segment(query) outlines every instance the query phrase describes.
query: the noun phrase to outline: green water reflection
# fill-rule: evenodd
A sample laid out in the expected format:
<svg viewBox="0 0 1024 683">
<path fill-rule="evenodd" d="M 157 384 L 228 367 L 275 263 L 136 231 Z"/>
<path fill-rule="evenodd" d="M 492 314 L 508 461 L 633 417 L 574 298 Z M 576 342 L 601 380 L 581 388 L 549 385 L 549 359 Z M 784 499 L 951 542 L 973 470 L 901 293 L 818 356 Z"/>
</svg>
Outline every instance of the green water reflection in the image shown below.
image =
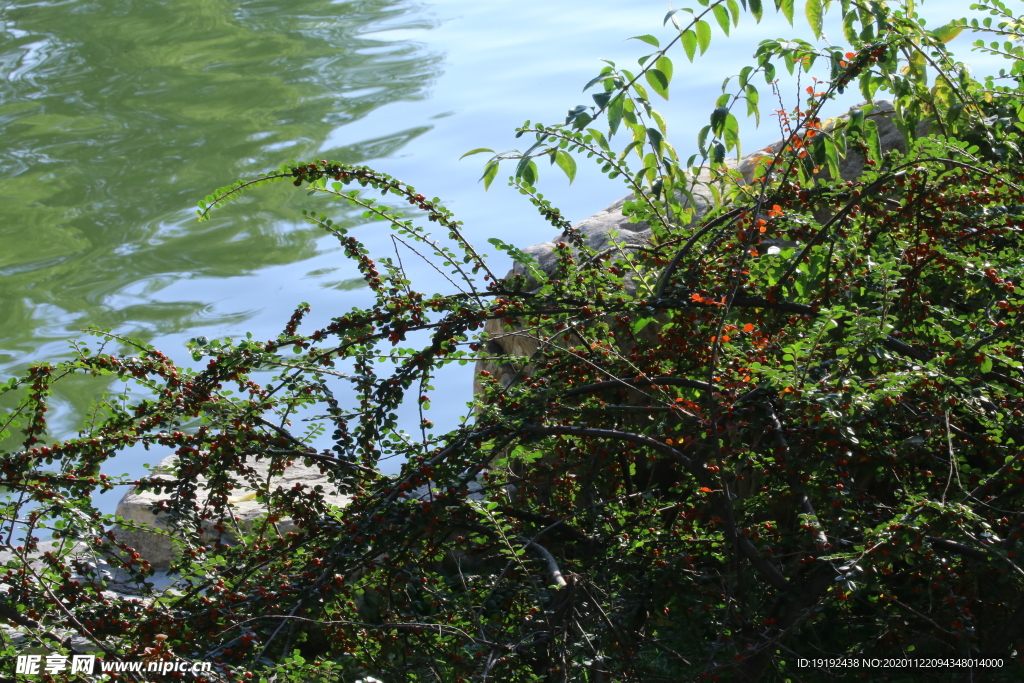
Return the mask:
<svg viewBox="0 0 1024 683">
<path fill-rule="evenodd" d="M 240 276 L 263 267 L 297 262 L 315 255 L 320 231 L 293 223 L 301 199 L 286 187 L 270 188 L 227 209 L 208 224 L 195 222 L 194 203 L 219 185 L 277 167 L 288 158 L 320 157 L 362 162 L 389 155 L 428 128 L 417 125 L 367 140 L 345 140 L 344 126 L 391 102 L 425 98 L 441 67 L 441 56 L 412 41 L 388 41 L 381 30 L 433 27 L 418 4 L 388 0 L 325 1 L 135 0 L 75 0 L 7 3 L 0 6 L 0 322 L 0 367 L 7 375 L 41 350 L 80 336 L 79 329 L 89 325 L 118 329 L 143 339 L 187 330 L 194 326 L 239 321 L 246 313 L 213 314 L 206 301 L 160 301 L 153 295 L 181 278 Z M 345 289 L 353 273 L 338 273 L 324 285 Z"/>
</svg>

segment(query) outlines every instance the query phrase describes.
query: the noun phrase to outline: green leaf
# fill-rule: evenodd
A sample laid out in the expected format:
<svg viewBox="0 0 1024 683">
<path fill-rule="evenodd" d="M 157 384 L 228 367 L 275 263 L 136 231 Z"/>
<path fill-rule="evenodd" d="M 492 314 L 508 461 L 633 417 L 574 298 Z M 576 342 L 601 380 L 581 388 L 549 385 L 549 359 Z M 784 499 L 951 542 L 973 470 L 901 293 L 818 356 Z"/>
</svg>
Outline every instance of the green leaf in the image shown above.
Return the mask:
<svg viewBox="0 0 1024 683">
<path fill-rule="evenodd" d="M 660 44 L 657 38 L 648 34 L 643 35 L 631 37 L 630 39 L 635 39 L 651 45 L 655 47 L 660 47 Z"/>
<path fill-rule="evenodd" d="M 711 130 L 711 126 L 709 125 L 704 127 L 699 131 L 698 138 L 698 148 L 702 156 L 707 154 L 706 144 L 707 136 Z"/>
<path fill-rule="evenodd" d="M 728 107 L 722 106 L 718 106 L 712 113 L 710 118 L 712 131 L 716 137 L 721 137 L 724 124 L 729 113 Z"/>
<path fill-rule="evenodd" d="M 737 0 L 727 0 L 727 4 L 730 12 L 732 16 L 732 22 L 734 26 L 738 25 L 740 14 L 740 8 Z"/>
<path fill-rule="evenodd" d="M 825 146 L 826 135 L 818 135 L 813 141 L 811 145 L 811 157 L 815 165 L 819 167 L 826 165 L 827 161 Z"/>
<path fill-rule="evenodd" d="M 765 78 L 767 83 L 771 83 L 775 78 L 776 69 L 774 65 L 770 62 L 765 62 L 764 66 L 765 74 Z"/>
<path fill-rule="evenodd" d="M 794 0 L 777 0 L 778 6 L 791 26 L 793 26 L 794 8 Z"/>
<path fill-rule="evenodd" d="M 655 150 L 660 154 L 663 140 L 661 132 L 655 128 L 647 128 L 647 136 Z"/>
<path fill-rule="evenodd" d="M 644 168 L 638 175 L 646 174 L 649 183 L 653 184 L 658 168 L 658 160 L 655 154 L 649 152 L 644 158 L 643 162 L 644 164 Z"/>
<path fill-rule="evenodd" d="M 871 11 L 876 21 L 877 28 L 879 35 L 883 34 L 886 30 L 888 19 L 885 6 L 876 0 L 872 0 L 870 3 Z"/>
<path fill-rule="evenodd" d="M 572 127 L 577 130 L 582 130 L 593 121 L 593 117 L 587 113 L 581 113 L 572 120 Z"/>
<path fill-rule="evenodd" d="M 948 43 L 958 37 L 965 27 L 955 23 L 951 23 L 945 25 L 930 32 L 931 35 L 943 43 Z"/>
<path fill-rule="evenodd" d="M 489 153 L 494 154 L 494 150 L 487 148 L 477 148 L 463 154 L 460 158 L 460 160 L 468 156 L 474 155 L 480 153 L 485 153 L 485 152 Z"/>
<path fill-rule="evenodd" d="M 575 177 L 577 169 L 576 161 L 572 155 L 562 150 L 558 150 L 555 156 L 554 161 L 566 175 L 571 185 Z"/>
<path fill-rule="evenodd" d="M 723 163 L 726 155 L 726 148 L 722 143 L 718 142 L 714 144 L 712 151 L 712 162 L 718 164 Z"/>
<path fill-rule="evenodd" d="M 870 72 L 866 72 L 860 77 L 859 82 L 861 92 L 866 102 L 872 102 L 874 93 L 877 89 L 879 82 Z"/>
<path fill-rule="evenodd" d="M 602 132 L 596 129 L 592 128 L 586 131 L 592 136 L 593 140 L 597 142 L 600 147 L 606 151 L 610 149 L 610 146 Z"/>
<path fill-rule="evenodd" d="M 536 164 L 533 160 L 529 160 L 519 175 L 523 178 L 524 182 L 528 185 L 535 186 L 539 174 Z"/>
<path fill-rule="evenodd" d="M 617 130 L 623 117 L 625 96 L 621 93 L 612 99 L 608 106 L 607 113 L 609 124 L 610 132 L 613 136 Z"/>
<path fill-rule="evenodd" d="M 658 69 L 648 69 L 645 75 L 647 82 L 660 96 L 667 100 L 669 99 L 668 90 L 668 79 L 664 73 Z"/>
<path fill-rule="evenodd" d="M 759 105 L 759 94 L 756 88 L 752 84 L 748 84 L 745 89 L 747 104 L 747 115 L 749 116 L 753 114 L 755 117 L 755 122 L 759 127 L 760 120 Z"/>
<path fill-rule="evenodd" d="M 820 38 L 822 33 L 823 11 L 821 0 L 807 0 L 805 7 L 805 15 L 810 26 L 816 38 Z"/>
<path fill-rule="evenodd" d="M 642 330 L 650 323 L 655 322 L 655 318 L 641 318 L 633 323 L 632 328 L 632 332 L 635 334 L 639 333 Z"/>
<path fill-rule="evenodd" d="M 658 128 L 662 133 L 663 135 L 667 135 L 667 127 L 663 117 L 656 111 L 652 110 L 651 114 L 657 124 Z"/>
<path fill-rule="evenodd" d="M 600 110 L 605 109 L 613 94 L 612 92 L 602 92 L 604 93 L 593 94 L 592 97 Z"/>
<path fill-rule="evenodd" d="M 649 101 L 649 96 L 647 93 L 645 88 L 638 82 L 634 82 L 633 87 L 640 99 Z"/>
<path fill-rule="evenodd" d="M 733 114 L 729 113 L 725 118 L 724 127 L 724 136 L 727 149 L 731 150 L 737 148 L 739 141 L 739 127 L 737 119 Z"/>
<path fill-rule="evenodd" d="M 483 189 L 486 190 L 494 180 L 496 175 L 498 175 L 498 161 L 487 162 L 483 170 L 483 175 L 479 177 L 483 182 Z"/>
<path fill-rule="evenodd" d="M 692 29 L 688 29 L 681 34 L 681 41 L 689 61 L 693 62 L 696 51 L 697 43 L 697 36 Z"/>
<path fill-rule="evenodd" d="M 909 61 L 909 75 L 917 82 L 923 85 L 927 85 L 927 62 L 924 54 L 920 49 L 915 49 Z"/>
<path fill-rule="evenodd" d="M 749 74 L 753 71 L 753 67 L 748 65 L 742 68 L 739 75 L 739 84 L 740 88 L 745 88 L 749 81 Z"/>
<path fill-rule="evenodd" d="M 869 155 L 876 163 L 880 163 L 882 158 L 881 146 L 876 124 L 873 120 L 867 119 L 864 123 L 864 127 L 866 142 L 868 146 Z"/>
<path fill-rule="evenodd" d="M 642 138 L 634 140 L 630 143 L 620 152 L 619 157 L 620 161 L 625 159 L 631 151 L 638 148 L 642 146 L 643 142 Z M 638 152 L 638 154 L 642 156 L 642 153 Z"/>
<path fill-rule="evenodd" d="M 763 9 L 761 0 L 748 0 L 748 6 L 752 15 L 754 16 L 756 24 L 761 21 L 763 14 Z"/>
<path fill-rule="evenodd" d="M 825 149 L 828 167 L 831 178 L 839 181 L 840 177 L 838 151 L 838 146 L 834 139 L 830 136 L 821 135 L 825 140 Z"/>
<path fill-rule="evenodd" d="M 709 24 L 703 20 L 699 20 L 696 26 L 697 39 L 700 50 L 700 54 L 703 55 L 710 43 L 711 37 L 711 29 Z"/>
<path fill-rule="evenodd" d="M 979 368 L 981 373 L 987 373 L 991 371 L 993 366 L 993 362 L 991 358 L 986 355 L 981 363 Z"/>
<path fill-rule="evenodd" d="M 724 6 L 719 4 L 713 7 L 713 13 L 724 33 L 728 36 L 730 28 L 730 19 L 728 11 Z"/>
<path fill-rule="evenodd" d="M 613 78 L 612 73 L 612 67 L 605 67 L 601 70 L 600 74 L 592 79 L 584 86 L 583 91 L 584 92 L 597 83 L 608 80 L 609 78 Z"/>
<path fill-rule="evenodd" d="M 857 135 L 863 135 L 863 123 L 865 119 L 865 112 L 864 108 L 858 108 L 851 111 L 848 126 L 847 126 L 849 133 Z"/>
<path fill-rule="evenodd" d="M 854 23 L 857 18 L 857 14 L 856 10 L 850 10 L 845 16 L 843 22 L 843 33 L 846 40 L 852 44 L 858 42 L 858 35 Z"/>
<path fill-rule="evenodd" d="M 671 83 L 673 75 L 674 69 L 672 61 L 667 56 L 662 56 L 655 62 L 655 67 L 664 74 L 668 83 Z"/>
</svg>

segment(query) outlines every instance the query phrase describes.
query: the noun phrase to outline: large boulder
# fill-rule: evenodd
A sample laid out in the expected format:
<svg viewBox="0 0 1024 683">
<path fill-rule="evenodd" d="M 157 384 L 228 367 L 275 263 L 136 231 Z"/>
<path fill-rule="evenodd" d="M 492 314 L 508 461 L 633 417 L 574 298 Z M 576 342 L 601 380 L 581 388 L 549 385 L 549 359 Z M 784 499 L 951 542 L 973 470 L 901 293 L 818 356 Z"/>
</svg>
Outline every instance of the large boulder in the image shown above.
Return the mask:
<svg viewBox="0 0 1024 683">
<path fill-rule="evenodd" d="M 625 251 L 649 244 L 652 234 L 647 223 L 636 222 L 622 212 L 627 201 L 634 200 L 634 195 L 628 195 L 573 226 L 583 237 L 588 246 L 598 251 L 612 246 L 613 238 Z M 518 329 L 506 329 L 502 319 L 491 319 L 485 324 L 488 356 L 511 356 L 525 360 L 534 354 L 539 347 L 539 340 L 533 335 Z M 893 121 L 894 105 L 890 100 L 876 100 L 865 116 L 875 122 L 883 153 L 894 150 L 906 153 L 906 140 Z M 728 157 L 725 163 L 729 169 L 738 171 L 740 185 L 747 185 L 753 182 L 757 164 L 769 162 L 783 147 L 785 140 L 779 140 L 765 148 L 737 159 Z M 694 212 L 690 223 L 677 229 L 684 230 L 697 225 L 706 214 L 716 206 L 712 185 L 712 173 L 705 167 L 696 178 L 692 190 Z M 518 362 L 497 363 L 490 360 L 477 362 L 473 391 L 477 396 L 483 392 L 478 378 L 481 371 L 486 371 L 507 387 L 515 381 L 526 364 Z M 548 242 L 526 247 L 521 250 L 531 256 L 545 273 L 552 274 L 557 264 L 556 243 L 566 240 L 563 232 Z M 839 173 L 843 180 L 856 179 L 863 171 L 865 158 L 857 151 L 850 149 L 846 157 L 839 160 Z M 826 132 L 843 120 L 849 119 L 851 111 L 868 107 L 866 102 L 854 106 L 845 114 L 822 123 Z M 529 279 L 529 270 L 517 262 L 507 276 L 520 275 Z M 827 169 L 822 169 L 822 174 L 827 178 Z M 924 132 L 924 123 L 919 134 Z"/>
<path fill-rule="evenodd" d="M 132 547 L 155 568 L 164 569 L 176 559 L 172 539 L 174 535 L 165 513 L 153 512 L 158 501 L 169 499 L 169 494 L 131 489 L 122 499 L 116 508 L 116 514 L 128 521 L 146 528 L 147 530 L 119 527 L 114 530 L 118 540 Z M 308 466 L 296 461 L 273 479 L 272 487 L 286 491 L 301 483 L 305 489 L 322 486 L 325 503 L 343 508 L 351 501 L 350 497 L 339 493 L 316 466 Z M 256 521 L 268 513 L 265 505 L 255 499 L 256 493 L 236 478 L 233 495 L 229 498 L 229 505 L 239 529 L 248 532 Z M 161 460 L 152 478 L 173 479 L 178 457 L 173 455 Z M 256 461 L 249 463 L 257 472 L 260 479 L 268 480 L 269 461 Z M 278 533 L 299 532 L 290 519 L 283 519 L 275 524 Z M 208 494 L 205 477 L 199 476 L 196 500 L 204 501 Z M 208 528 L 205 535 L 212 540 L 216 534 Z M 233 537 L 228 532 L 224 537 L 229 543 Z"/>
</svg>

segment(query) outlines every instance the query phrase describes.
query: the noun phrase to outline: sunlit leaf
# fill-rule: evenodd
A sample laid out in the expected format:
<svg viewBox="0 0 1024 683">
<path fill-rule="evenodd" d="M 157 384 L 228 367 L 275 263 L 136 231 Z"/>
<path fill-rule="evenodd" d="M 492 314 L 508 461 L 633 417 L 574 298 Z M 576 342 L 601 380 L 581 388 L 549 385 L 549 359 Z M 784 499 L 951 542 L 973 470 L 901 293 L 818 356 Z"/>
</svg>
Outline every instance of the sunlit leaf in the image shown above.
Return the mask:
<svg viewBox="0 0 1024 683">
<path fill-rule="evenodd" d="M 641 318 L 635 321 L 632 325 L 632 332 L 635 334 L 639 333 L 642 330 L 650 323 L 655 322 L 654 318 L 646 317 L 648 318 Z"/>
<path fill-rule="evenodd" d="M 915 49 L 911 55 L 909 62 L 909 75 L 918 83 L 923 84 L 927 84 L 927 62 L 924 54 L 920 49 Z"/>
<path fill-rule="evenodd" d="M 664 74 L 668 82 L 671 82 L 673 75 L 674 69 L 672 61 L 667 56 L 662 56 L 655 63 L 656 68 Z"/>
<path fill-rule="evenodd" d="M 700 50 L 700 54 L 703 55 L 710 43 L 711 37 L 711 29 L 709 24 L 703 20 L 697 21 L 696 29 L 698 45 Z"/>
<path fill-rule="evenodd" d="M 728 11 L 724 6 L 719 4 L 713 7 L 713 13 L 717 21 L 725 34 L 728 36 L 730 29 L 730 19 Z"/>
<path fill-rule="evenodd" d="M 687 56 L 690 62 L 693 62 L 697 46 L 697 35 L 692 29 L 688 29 L 681 34 L 681 41 Z"/>
<path fill-rule="evenodd" d="M 657 69 L 649 69 L 645 75 L 647 81 L 655 91 L 662 97 L 667 100 L 669 96 L 668 93 L 668 79 L 663 72 Z"/>
<path fill-rule="evenodd" d="M 584 86 L 583 90 L 584 92 L 594 85 L 599 82 L 605 81 L 612 77 L 613 70 L 611 66 L 603 68 L 599 75 L 593 78 Z"/>
<path fill-rule="evenodd" d="M 806 0 L 805 11 L 805 15 L 809 25 L 815 37 L 820 38 L 822 33 L 823 11 L 821 0 Z"/>
<path fill-rule="evenodd" d="M 554 161 L 566 175 L 571 185 L 576 175 L 577 165 L 573 156 L 563 150 L 558 150 L 555 156 Z"/>
<path fill-rule="evenodd" d="M 496 176 L 499 166 L 499 162 L 495 160 L 489 162 L 485 167 L 484 173 L 481 178 L 484 184 L 485 190 L 489 188 L 490 185 Z"/>
<path fill-rule="evenodd" d="M 776 0 L 779 8 L 791 26 L 793 26 L 794 16 L 794 0 Z"/>
<path fill-rule="evenodd" d="M 761 0 L 748 0 L 748 6 L 752 15 L 755 19 L 756 24 L 760 22 L 763 15 L 763 11 L 762 4 Z"/>
<path fill-rule="evenodd" d="M 625 95 L 621 93 L 612 99 L 608 106 L 607 113 L 610 131 L 612 135 L 618 130 L 623 114 Z"/>
<path fill-rule="evenodd" d="M 948 43 L 958 37 L 965 27 L 958 24 L 950 23 L 931 31 L 931 35 L 943 43 Z"/>
<path fill-rule="evenodd" d="M 477 148 L 463 154 L 460 158 L 460 160 L 468 156 L 475 155 L 475 154 L 487 152 L 488 153 L 494 154 L 494 150 L 487 148 Z"/>
<path fill-rule="evenodd" d="M 826 159 L 831 178 L 838 180 L 840 177 L 838 151 L 838 146 L 831 136 L 821 136 L 825 140 L 825 144 Z"/>
<path fill-rule="evenodd" d="M 649 153 L 644 156 L 644 168 L 638 175 L 643 176 L 645 175 L 649 183 L 653 183 L 657 173 L 658 167 L 658 160 L 655 154 Z"/>
<path fill-rule="evenodd" d="M 610 146 L 602 132 L 593 128 L 587 129 L 587 131 L 598 144 L 601 148 L 605 150 L 609 150 Z"/>
<path fill-rule="evenodd" d="M 855 26 L 855 22 L 857 18 L 857 14 L 856 10 L 851 10 L 844 15 L 843 26 L 843 33 L 846 40 L 852 44 L 858 43 L 859 38 Z"/>
<path fill-rule="evenodd" d="M 652 116 L 657 124 L 659 129 L 663 133 L 661 134 L 667 135 L 667 127 L 663 117 L 656 111 L 652 111 Z"/>
<path fill-rule="evenodd" d="M 536 185 L 537 178 L 539 177 L 538 169 L 535 162 L 533 160 L 529 160 L 523 169 L 521 175 L 522 178 L 527 185 L 534 186 Z"/>
<path fill-rule="evenodd" d="M 699 131 L 698 138 L 698 148 L 702 156 L 707 156 L 706 142 L 708 134 L 711 132 L 711 126 L 709 125 L 704 127 Z"/>
<path fill-rule="evenodd" d="M 876 124 L 873 120 L 866 119 L 864 123 L 865 140 L 868 146 L 869 155 L 871 159 L 878 163 L 880 162 L 882 157 L 881 146 Z"/>
<path fill-rule="evenodd" d="M 636 39 L 651 45 L 655 47 L 660 47 L 660 44 L 657 38 L 648 34 L 639 36 L 635 36 L 629 39 Z"/>
<path fill-rule="evenodd" d="M 725 118 L 724 127 L 724 136 L 727 149 L 736 149 L 739 144 L 739 126 L 736 117 L 729 112 Z"/>
<path fill-rule="evenodd" d="M 740 10 L 739 3 L 735 0 L 727 0 L 727 5 L 732 17 L 732 22 L 734 26 L 738 25 L 740 14 Z"/>
<path fill-rule="evenodd" d="M 747 104 L 747 116 L 754 115 L 756 125 L 760 125 L 759 100 L 759 94 L 757 90 L 752 84 L 748 84 L 745 89 Z"/>
</svg>

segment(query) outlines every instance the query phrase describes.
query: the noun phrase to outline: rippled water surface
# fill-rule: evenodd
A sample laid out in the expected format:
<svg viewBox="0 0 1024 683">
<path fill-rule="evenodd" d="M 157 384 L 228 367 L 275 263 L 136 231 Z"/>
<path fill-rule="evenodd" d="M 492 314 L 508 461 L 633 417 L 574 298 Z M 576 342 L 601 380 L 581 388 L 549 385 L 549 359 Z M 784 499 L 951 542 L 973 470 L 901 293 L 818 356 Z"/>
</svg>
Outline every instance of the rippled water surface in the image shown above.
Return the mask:
<svg viewBox="0 0 1024 683">
<path fill-rule="evenodd" d="M 385 29 L 429 28 L 435 24 L 413 4 L 385 0 L 333 3 L 317 0 L 294 3 L 179 0 L 168 2 L 94 0 L 12 5 L 2 12 L 0 62 L 0 182 L 0 274 L 1 360 L 14 362 L 86 325 L 113 327 L 150 337 L 205 324 L 222 324 L 244 317 L 246 311 L 218 311 L 210 305 L 217 292 L 196 299 L 158 300 L 153 296 L 178 279 L 234 277 L 270 266 L 300 262 L 317 253 L 318 232 L 293 224 L 296 198 L 286 191 L 269 191 L 203 225 L 196 224 L 192 206 L 210 191 L 237 178 L 273 168 L 288 158 L 315 154 L 336 131 L 389 103 L 425 98 L 442 68 L 443 55 L 416 42 L 381 39 L 371 35 Z M 369 138 L 334 145 L 332 156 L 355 163 L 389 155 L 429 128 L 424 121 Z"/>
<path fill-rule="evenodd" d="M 31 360 L 67 357 L 69 343 L 86 326 L 108 328 L 152 342 L 181 362 L 189 362 L 182 345 L 190 336 L 238 335 L 249 329 L 259 338 L 274 337 L 296 302 L 309 301 L 322 319 L 369 300 L 364 289 L 331 240 L 295 217 L 310 200 L 285 184 L 265 188 L 198 224 L 193 210 L 198 199 L 233 180 L 275 168 L 290 158 L 328 158 L 371 164 L 447 201 L 478 245 L 494 235 L 524 246 L 551 238 L 551 228 L 499 180 L 487 195 L 478 184 L 481 158 L 457 161 L 471 147 L 514 148 L 511 129 L 527 118 L 554 123 L 576 104 L 590 101 L 579 89 L 600 69 L 599 56 L 630 63 L 647 50 L 628 36 L 646 33 L 672 37 L 660 24 L 667 4 L 661 0 L 520 2 L 352 0 L 346 2 L 258 0 L 82 0 L 23 2 L 0 4 L 0 340 L 0 372 L 11 375 Z M 725 77 L 748 63 L 758 40 L 794 33 L 782 21 L 767 16 L 759 27 L 745 16 L 730 40 L 716 33 L 710 53 L 694 70 L 678 55 L 672 101 L 663 104 L 677 148 L 687 156 Z M 582 166 L 574 187 L 551 175 L 543 189 L 576 221 L 625 195 L 625 188 Z M 469 368 L 453 368 L 440 377 L 438 389 L 452 398 L 441 406 L 440 424 L 451 424 L 469 396 Z M 71 430 L 98 388 L 83 380 L 65 390 L 57 424 Z M 748 150 L 779 137 L 768 124 L 744 137 Z M 384 234 L 366 225 L 356 233 L 374 249 L 391 248 Z M 957 2 L 934 5 L 935 26 L 964 11 Z M 413 276 L 434 287 L 429 266 L 412 264 Z M 356 216 L 335 208 L 334 219 L 355 228 Z M 121 470 L 141 471 L 138 457 L 118 460 Z"/>
</svg>

